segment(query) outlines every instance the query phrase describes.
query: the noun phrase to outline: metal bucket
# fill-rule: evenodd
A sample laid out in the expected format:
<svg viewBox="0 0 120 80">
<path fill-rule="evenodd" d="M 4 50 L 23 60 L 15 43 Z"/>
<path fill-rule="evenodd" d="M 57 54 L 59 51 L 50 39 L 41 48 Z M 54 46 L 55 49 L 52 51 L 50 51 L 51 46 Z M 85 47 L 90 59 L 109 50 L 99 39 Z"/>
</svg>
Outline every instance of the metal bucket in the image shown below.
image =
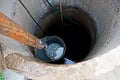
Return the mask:
<svg viewBox="0 0 120 80">
<path fill-rule="evenodd" d="M 63 40 L 60 38 L 56 36 L 47 36 L 41 39 L 43 43 L 43 44 L 47 45 L 47 46 L 46 48 L 41 50 L 40 49 L 36 49 L 35 47 L 35 56 L 41 60 L 45 62 L 49 62 L 56 61 L 60 59 L 64 56 L 66 50 L 66 46 Z M 53 50 L 56 51 L 56 49 L 60 48 L 61 46 L 63 49 L 63 51 L 61 55 L 58 54 L 56 54 L 51 57 L 52 53 L 51 55 L 49 50 L 47 49 L 49 49 L 48 46 L 50 45 L 54 43 L 60 45 L 56 47 L 53 46 L 52 52 Z M 55 58 L 57 55 L 59 55 L 59 57 Z"/>
</svg>

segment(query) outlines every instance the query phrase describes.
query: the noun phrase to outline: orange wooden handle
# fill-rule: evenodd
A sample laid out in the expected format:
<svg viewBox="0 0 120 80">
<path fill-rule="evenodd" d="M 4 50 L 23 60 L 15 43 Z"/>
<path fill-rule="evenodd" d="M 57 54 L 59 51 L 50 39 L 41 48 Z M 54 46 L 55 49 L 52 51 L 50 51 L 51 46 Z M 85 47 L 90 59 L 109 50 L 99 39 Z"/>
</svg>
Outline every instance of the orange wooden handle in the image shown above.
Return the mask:
<svg viewBox="0 0 120 80">
<path fill-rule="evenodd" d="M 24 29 L 23 28 L 22 26 L 14 22 L 10 19 L 0 12 L 0 33 L 11 38 L 23 43 L 33 47 L 35 47 L 39 49 L 43 49 L 44 47 L 44 46 L 40 44 L 42 43 L 40 39 L 39 39 L 33 35 L 29 33 Z"/>
</svg>

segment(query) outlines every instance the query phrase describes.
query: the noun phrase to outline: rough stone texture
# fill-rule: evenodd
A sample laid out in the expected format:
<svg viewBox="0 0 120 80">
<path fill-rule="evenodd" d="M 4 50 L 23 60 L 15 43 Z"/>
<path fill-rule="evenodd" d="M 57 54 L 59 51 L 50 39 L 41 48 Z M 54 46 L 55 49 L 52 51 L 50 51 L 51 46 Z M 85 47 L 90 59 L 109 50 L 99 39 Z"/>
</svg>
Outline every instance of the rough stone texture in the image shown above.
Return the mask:
<svg viewBox="0 0 120 80">
<path fill-rule="evenodd" d="M 6 57 L 8 68 L 35 80 L 119 80 L 120 78 L 119 74 L 120 72 L 120 61 L 119 63 L 120 57 L 120 51 L 119 53 L 120 47 L 120 36 L 119 38 L 120 30 L 120 11 L 119 13 L 120 7 L 120 1 L 118 0 L 62 0 L 63 4 L 67 6 L 81 8 L 87 12 L 96 21 L 97 25 L 97 32 L 98 36 L 96 44 L 94 48 L 86 59 L 86 61 L 81 62 L 71 65 L 53 65 L 40 62 L 38 62 L 35 60 L 32 54 L 28 54 L 31 53 L 31 52 L 28 47 L 25 47 L 25 45 L 21 46 L 21 44 L 16 41 L 13 40 L 3 36 L 4 35 L 0 35 L 0 42 L 4 44 L 6 48 L 5 52 L 4 53 Z M 38 29 L 33 22 L 22 6 L 21 6 L 19 2 L 15 0 L 0 0 L 0 11 L 4 13 L 9 17 L 18 23 L 24 26 L 25 29 L 32 33 L 34 33 L 35 29 Z M 39 18 L 42 22 L 46 16 L 45 14 L 47 14 L 51 11 L 49 7 L 45 7 L 47 6 L 44 2 L 43 0 L 22 0 L 28 8 L 34 17 L 38 22 Z M 59 3 L 59 0 L 51 0 L 52 3 L 56 5 Z M 43 21 L 40 25 L 45 25 Z M 42 26 L 42 28 L 46 28 L 44 27 Z"/>
<path fill-rule="evenodd" d="M 19 73 L 23 74 L 28 77 L 37 80 L 68 80 L 68 79 L 71 80 L 119 80 L 120 66 L 119 58 L 120 56 L 119 51 L 120 47 L 116 47 L 118 48 L 112 50 L 108 53 L 103 55 L 96 58 L 90 59 L 92 60 L 87 60 L 87 61 L 71 65 L 55 65 L 47 64 L 33 60 L 30 58 L 20 55 L 13 53 L 14 54 L 9 54 L 6 58 L 8 65 L 9 68 Z"/>
</svg>

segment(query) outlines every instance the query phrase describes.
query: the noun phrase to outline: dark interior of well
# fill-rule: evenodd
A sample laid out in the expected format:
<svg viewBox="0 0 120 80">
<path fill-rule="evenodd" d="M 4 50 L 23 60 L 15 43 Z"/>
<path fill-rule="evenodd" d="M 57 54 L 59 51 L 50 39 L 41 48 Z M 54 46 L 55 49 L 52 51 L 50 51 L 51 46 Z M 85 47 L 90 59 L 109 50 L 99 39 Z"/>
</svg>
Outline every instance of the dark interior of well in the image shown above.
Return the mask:
<svg viewBox="0 0 120 80">
<path fill-rule="evenodd" d="M 73 62 L 74 63 L 78 62 L 84 59 L 88 54 L 91 48 L 92 41 L 91 40 L 91 34 L 88 30 L 88 29 L 85 28 L 87 27 L 79 23 L 79 25 L 77 25 L 68 20 L 64 18 L 63 22 L 64 21 L 62 24 L 61 20 L 56 21 L 56 22 L 49 26 L 49 28 L 46 33 L 45 35 L 48 36 L 55 36 L 53 35 L 60 37 L 64 41 L 66 46 L 66 50 L 65 54 L 63 58 L 57 61 L 52 62 L 50 63 L 59 64 L 67 64 L 66 58 L 67 59 Z"/>
</svg>

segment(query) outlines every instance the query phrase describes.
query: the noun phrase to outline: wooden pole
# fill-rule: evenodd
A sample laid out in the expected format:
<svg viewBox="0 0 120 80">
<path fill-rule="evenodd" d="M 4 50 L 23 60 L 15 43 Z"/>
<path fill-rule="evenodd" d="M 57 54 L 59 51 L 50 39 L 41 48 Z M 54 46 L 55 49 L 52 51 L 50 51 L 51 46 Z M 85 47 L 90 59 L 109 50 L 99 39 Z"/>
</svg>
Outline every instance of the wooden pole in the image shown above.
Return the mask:
<svg viewBox="0 0 120 80">
<path fill-rule="evenodd" d="M 42 49 L 46 46 L 42 45 L 42 41 L 33 35 L 29 33 L 20 25 L 14 22 L 7 17 L 3 14 L 0 12 L 0 33 L 6 36 L 16 40 L 20 42 L 30 46 L 33 47 L 40 49 Z"/>
</svg>

